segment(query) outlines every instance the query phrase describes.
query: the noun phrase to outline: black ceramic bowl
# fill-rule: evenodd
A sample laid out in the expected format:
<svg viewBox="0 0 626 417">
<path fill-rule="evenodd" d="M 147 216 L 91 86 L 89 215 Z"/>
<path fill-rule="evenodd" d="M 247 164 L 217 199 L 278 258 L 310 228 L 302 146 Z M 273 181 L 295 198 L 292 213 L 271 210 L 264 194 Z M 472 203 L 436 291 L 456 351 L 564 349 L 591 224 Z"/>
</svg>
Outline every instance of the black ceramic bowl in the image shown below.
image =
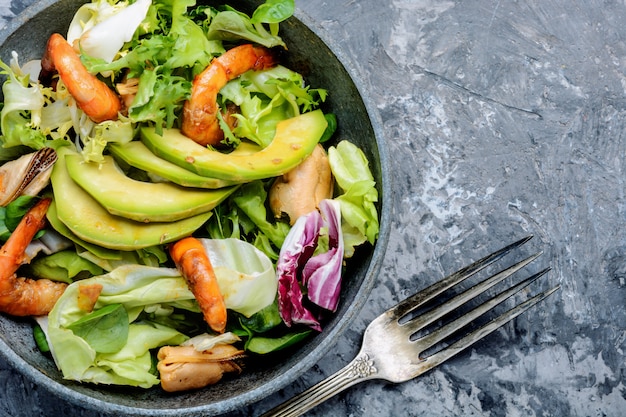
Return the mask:
<svg viewBox="0 0 626 417">
<path fill-rule="evenodd" d="M 164 393 L 160 388 L 145 389 L 83 384 L 64 380 L 52 361 L 39 353 L 33 341 L 31 321 L 0 315 L 0 353 L 18 370 L 69 403 L 117 415 L 146 415 L 183 416 L 221 414 L 260 400 L 287 385 L 313 366 L 335 343 L 360 311 L 377 278 L 388 239 L 390 219 L 390 191 L 388 162 L 377 115 L 363 98 L 366 94 L 351 75 L 350 63 L 343 57 L 336 43 L 323 34 L 319 28 L 297 10 L 294 16 L 281 25 L 281 34 L 289 48 L 286 65 L 302 73 L 311 86 L 328 89 L 330 95 L 326 110 L 337 114 L 339 127 L 336 137 L 349 140 L 362 148 L 370 162 L 370 167 L 376 180 L 380 197 L 378 208 L 381 219 L 379 240 L 374 247 L 362 248 L 350 262 L 344 277 L 341 301 L 337 312 L 324 326 L 324 331 L 289 351 L 276 356 L 270 356 L 261 364 L 249 363 L 242 375 L 201 390 L 173 395 Z M 12 50 L 18 51 L 21 63 L 40 57 L 48 37 L 53 32 L 65 33 L 72 17 L 84 0 L 42 0 L 27 9 L 0 32 L 0 56 L 7 64 Z M 249 13 L 259 5 L 257 0 L 236 1 L 236 8 Z"/>
</svg>

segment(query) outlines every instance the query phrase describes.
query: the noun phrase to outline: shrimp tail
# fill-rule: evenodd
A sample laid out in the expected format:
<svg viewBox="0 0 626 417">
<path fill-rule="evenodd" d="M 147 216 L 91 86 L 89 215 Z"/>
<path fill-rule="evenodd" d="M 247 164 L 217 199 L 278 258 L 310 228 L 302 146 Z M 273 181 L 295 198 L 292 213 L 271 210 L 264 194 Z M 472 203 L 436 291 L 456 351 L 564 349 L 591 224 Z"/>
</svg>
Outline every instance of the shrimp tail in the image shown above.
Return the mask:
<svg viewBox="0 0 626 417">
<path fill-rule="evenodd" d="M 182 124 L 181 129 L 182 133 L 203 146 L 218 146 L 224 137 L 217 118 L 219 107 L 217 103 L 217 96 L 220 90 L 230 81 L 250 70 L 256 71 L 271 68 L 277 64 L 276 56 L 268 48 L 247 44 L 230 49 L 220 56 L 212 60 L 208 67 L 194 79 L 190 98 L 186 101 L 183 107 Z"/>
<path fill-rule="evenodd" d="M 226 327 L 227 313 L 224 300 L 219 288 L 216 276 L 211 263 L 204 247 L 198 239 L 191 237 L 187 237 L 173 244 L 170 248 L 170 254 L 173 260 L 195 297 L 203 313 L 204 318 L 211 329 L 218 333 L 223 333 Z"/>
<path fill-rule="evenodd" d="M 55 70 L 80 109 L 92 120 L 97 123 L 109 120 L 116 120 L 119 113 L 123 108 L 120 98 L 108 85 L 89 72 L 81 61 L 79 56 L 62 35 L 55 33 L 49 37 L 46 49 L 41 61 L 42 69 L 40 73 L 40 80 L 48 80 Z"/>
<path fill-rule="evenodd" d="M 25 250 L 37 232 L 46 225 L 45 216 L 51 201 L 48 197 L 41 200 L 27 212 L 9 238 L 0 250 L 0 311 L 17 316 L 43 315 L 48 314 L 68 284 L 52 281 L 47 279 L 34 280 L 29 278 L 18 278 L 15 273 L 25 260 Z"/>
</svg>

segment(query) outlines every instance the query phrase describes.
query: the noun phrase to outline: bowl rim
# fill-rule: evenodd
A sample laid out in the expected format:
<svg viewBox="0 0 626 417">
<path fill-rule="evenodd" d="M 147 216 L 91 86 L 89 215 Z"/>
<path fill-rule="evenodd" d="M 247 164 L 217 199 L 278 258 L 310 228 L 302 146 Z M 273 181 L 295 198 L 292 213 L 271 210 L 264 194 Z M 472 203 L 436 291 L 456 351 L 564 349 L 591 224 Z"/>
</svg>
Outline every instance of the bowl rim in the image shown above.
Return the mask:
<svg viewBox="0 0 626 417">
<path fill-rule="evenodd" d="M 337 343 L 337 339 L 360 313 L 376 283 L 378 274 L 380 272 L 389 240 L 393 197 L 388 150 L 383 134 L 381 117 L 371 100 L 368 100 L 362 77 L 357 68 L 337 41 L 333 39 L 321 25 L 296 6 L 293 16 L 316 35 L 330 50 L 344 68 L 354 84 L 362 100 L 373 130 L 379 158 L 381 182 L 379 200 L 380 205 L 379 214 L 380 218 L 378 238 L 362 283 L 351 306 L 315 349 L 296 365 L 266 384 L 234 397 L 221 401 L 183 408 L 165 409 L 151 409 L 127 406 L 104 401 L 76 391 L 62 384 L 29 364 L 12 350 L 4 341 L 0 338 L 0 353 L 13 368 L 37 385 L 63 400 L 89 409 L 131 416 L 161 415 L 182 417 L 196 415 L 200 412 L 226 413 L 257 402 L 287 386 L 308 371 Z M 23 25 L 38 14 L 54 4 L 58 0 L 37 0 L 9 21 L 5 27 L 0 30 L 0 43 L 2 43 Z"/>
</svg>

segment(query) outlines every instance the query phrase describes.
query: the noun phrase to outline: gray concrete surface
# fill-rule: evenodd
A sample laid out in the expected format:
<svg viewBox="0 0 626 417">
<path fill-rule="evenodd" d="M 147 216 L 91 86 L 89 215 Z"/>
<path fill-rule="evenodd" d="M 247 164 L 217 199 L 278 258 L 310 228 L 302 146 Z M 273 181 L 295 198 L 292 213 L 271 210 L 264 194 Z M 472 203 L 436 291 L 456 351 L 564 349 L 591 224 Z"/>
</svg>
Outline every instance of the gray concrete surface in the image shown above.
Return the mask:
<svg viewBox="0 0 626 417">
<path fill-rule="evenodd" d="M 531 286 L 531 293 L 560 283 L 562 289 L 547 301 L 437 369 L 413 381 L 398 385 L 372 381 L 353 388 L 307 414 L 311 416 L 616 416 L 626 414 L 626 189 L 626 3 L 615 1 L 583 0 L 526 1 L 346 0 L 333 1 L 301 0 L 296 4 L 344 47 L 344 53 L 354 62 L 381 117 L 394 168 L 394 216 L 390 242 L 379 281 L 354 326 L 321 362 L 288 388 L 231 416 L 257 415 L 338 370 L 357 353 L 362 332 L 370 320 L 405 296 L 512 240 L 534 233 L 528 250 L 545 250 L 540 266 L 553 267 L 545 282 Z M 60 401 L 0 362 L 0 416 L 102 416 L 96 411 L 79 409 Z M 0 12 L 5 23 L 31 1 L 1 1 Z"/>
</svg>

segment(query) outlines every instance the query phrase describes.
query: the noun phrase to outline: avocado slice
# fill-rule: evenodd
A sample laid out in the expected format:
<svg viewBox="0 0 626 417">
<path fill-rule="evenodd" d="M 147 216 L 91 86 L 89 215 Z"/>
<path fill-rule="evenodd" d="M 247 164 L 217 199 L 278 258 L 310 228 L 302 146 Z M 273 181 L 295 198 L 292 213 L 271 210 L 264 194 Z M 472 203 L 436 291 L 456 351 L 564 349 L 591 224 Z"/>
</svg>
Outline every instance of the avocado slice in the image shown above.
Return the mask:
<svg viewBox="0 0 626 417">
<path fill-rule="evenodd" d="M 213 189 L 220 188 L 235 184 L 234 182 L 220 179 L 204 177 L 159 157 L 152 153 L 141 141 L 132 141 L 126 144 L 116 143 L 111 143 L 108 148 L 115 158 L 124 162 L 131 166 L 156 175 L 170 181 L 185 187 L 191 187 Z"/>
<path fill-rule="evenodd" d="M 253 153 L 245 152 L 240 153 L 236 150 L 227 154 L 202 146 L 185 136 L 177 129 L 164 129 L 162 135 L 157 134 L 154 128 L 148 127 L 141 128 L 141 138 L 144 144 L 156 155 L 203 176 L 212 177 L 241 182 L 247 182 L 281 175 L 295 167 L 312 152 L 328 125 L 321 110 L 315 110 L 278 123 L 273 141 L 265 148 Z"/>
<path fill-rule="evenodd" d="M 117 165 L 111 156 L 105 155 L 102 163 L 86 163 L 80 155 L 65 155 L 65 161 L 70 178 L 79 185 L 105 208 L 111 214 L 142 222 L 169 222 L 179 220 L 210 211 L 232 193 L 238 186 L 234 186 L 213 190 L 182 187 L 172 183 L 156 183 L 137 181 L 126 176 Z"/>
<path fill-rule="evenodd" d="M 46 216 L 51 226 L 61 235 L 70 240 L 77 245 L 101 258 L 109 260 L 118 260 L 122 258 L 119 250 L 114 250 L 90 243 L 81 239 L 72 232 L 64 223 L 59 220 L 55 201 L 53 200 L 48 209 Z"/>
<path fill-rule="evenodd" d="M 51 180 L 58 219 L 73 233 L 79 238 L 90 243 L 111 249 L 120 250 L 134 250 L 165 243 L 171 242 L 190 235 L 207 221 L 211 217 L 212 212 L 204 213 L 175 222 L 159 223 L 143 223 L 112 215 L 76 183 L 71 178 L 66 168 L 65 156 L 78 154 L 66 146 L 57 150 L 59 160 L 55 163 L 51 176 Z"/>
</svg>

